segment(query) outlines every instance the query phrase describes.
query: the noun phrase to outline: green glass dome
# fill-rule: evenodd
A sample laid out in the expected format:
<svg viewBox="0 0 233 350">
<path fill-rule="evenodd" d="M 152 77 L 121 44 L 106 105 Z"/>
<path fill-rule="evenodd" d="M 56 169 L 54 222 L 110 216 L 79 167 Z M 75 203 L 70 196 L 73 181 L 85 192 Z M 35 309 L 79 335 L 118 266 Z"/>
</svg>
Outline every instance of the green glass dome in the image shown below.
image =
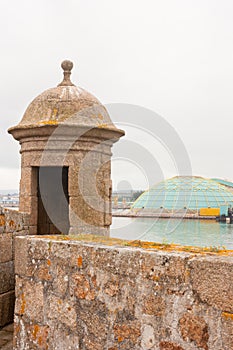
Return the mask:
<svg viewBox="0 0 233 350">
<path fill-rule="evenodd" d="M 233 190 L 216 181 L 200 177 L 184 176 L 177 176 L 159 183 L 147 191 L 146 191 L 133 203 L 132 208 L 158 209 L 162 208 L 171 210 L 188 209 L 196 210 L 202 208 L 219 208 L 223 205 L 233 205 Z"/>
</svg>

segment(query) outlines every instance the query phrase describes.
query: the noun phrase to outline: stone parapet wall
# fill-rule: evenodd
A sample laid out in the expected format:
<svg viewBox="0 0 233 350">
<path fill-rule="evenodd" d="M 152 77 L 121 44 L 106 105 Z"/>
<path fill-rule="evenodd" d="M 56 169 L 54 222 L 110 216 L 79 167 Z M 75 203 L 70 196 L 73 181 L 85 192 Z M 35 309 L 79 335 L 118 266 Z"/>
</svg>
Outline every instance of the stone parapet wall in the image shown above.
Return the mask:
<svg viewBox="0 0 233 350">
<path fill-rule="evenodd" d="M 15 210 L 5 209 L 0 207 L 0 328 L 9 323 L 13 321 L 14 312 L 15 288 L 14 263 L 14 244 L 13 240 L 16 235 L 24 235 L 29 234 L 29 225 L 28 216 Z"/>
<path fill-rule="evenodd" d="M 129 246 L 124 242 L 117 246 L 115 241 L 96 242 L 84 241 L 71 236 L 49 237 L 29 237 L 16 237 L 15 253 L 16 291 L 14 350 L 46 350 L 74 349 L 91 350 L 147 350 L 228 350 L 233 349 L 233 256 L 231 252 L 201 254 L 197 253 L 155 250 Z"/>
</svg>

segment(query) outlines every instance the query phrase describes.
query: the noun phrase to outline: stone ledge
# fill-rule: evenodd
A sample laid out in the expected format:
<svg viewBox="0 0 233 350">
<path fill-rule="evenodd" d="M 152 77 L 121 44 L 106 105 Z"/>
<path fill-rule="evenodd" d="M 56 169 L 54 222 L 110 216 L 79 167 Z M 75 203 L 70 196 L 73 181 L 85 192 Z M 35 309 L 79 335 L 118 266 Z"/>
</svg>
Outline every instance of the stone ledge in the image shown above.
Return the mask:
<svg viewBox="0 0 233 350">
<path fill-rule="evenodd" d="M 232 281 L 227 277 L 233 268 L 233 256 L 231 252 L 214 252 L 192 248 L 192 252 L 186 251 L 180 247 L 178 251 L 172 246 L 142 242 L 128 242 L 115 239 L 80 235 L 80 236 L 39 236 L 16 237 L 16 253 L 22 251 L 26 258 L 25 263 L 18 263 L 16 281 L 15 336 L 15 350 L 22 350 L 22 344 L 38 350 L 52 349 L 54 343 L 64 347 L 63 339 L 67 339 L 67 344 L 72 349 L 84 349 L 95 350 L 110 349 L 139 350 L 143 349 L 186 350 L 223 350 L 231 346 L 233 316 L 228 307 L 233 304 L 233 296 L 228 292 L 228 301 L 222 295 L 223 290 L 230 291 L 232 287 Z M 209 283 L 210 275 L 213 283 Z"/>
<path fill-rule="evenodd" d="M 180 253 L 185 253 L 189 254 L 193 256 L 197 255 L 220 256 L 228 256 L 233 257 L 233 250 L 228 250 L 223 248 L 209 247 L 188 246 L 184 246 L 177 244 L 172 244 L 153 242 L 149 242 L 137 240 L 129 240 L 131 241 L 115 238 L 109 238 L 109 237 L 91 234 L 73 234 L 71 235 L 30 235 L 29 238 L 32 239 L 39 239 L 45 241 L 63 242 L 72 243 L 70 242 L 76 243 L 80 242 L 83 244 L 100 245 L 112 247 L 122 247 L 137 248 L 147 250 L 160 251 Z"/>
</svg>

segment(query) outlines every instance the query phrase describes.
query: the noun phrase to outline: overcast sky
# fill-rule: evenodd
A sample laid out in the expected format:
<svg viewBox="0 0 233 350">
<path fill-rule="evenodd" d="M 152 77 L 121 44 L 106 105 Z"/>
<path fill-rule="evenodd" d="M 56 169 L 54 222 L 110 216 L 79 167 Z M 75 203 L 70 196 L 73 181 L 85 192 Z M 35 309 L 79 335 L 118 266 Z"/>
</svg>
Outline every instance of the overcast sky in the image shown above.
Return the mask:
<svg viewBox="0 0 233 350">
<path fill-rule="evenodd" d="M 20 160 L 18 152 L 19 148 L 18 143 L 5 131 L 20 121 L 26 108 L 32 99 L 47 88 L 56 86 L 61 80 L 60 62 L 67 58 L 74 62 L 72 80 L 78 85 L 93 93 L 105 104 L 118 103 L 127 103 L 144 107 L 156 112 L 171 125 L 183 141 L 192 163 L 192 174 L 197 175 L 233 179 L 232 145 L 233 107 L 233 0 L 227 0 L 67 0 L 0 0 L 1 75 L 0 162 L 0 189 L 18 188 Z M 114 186 L 117 187 L 119 182 L 126 181 L 133 187 L 145 187 L 146 182 L 137 171 L 125 170 L 129 164 L 122 165 L 116 161 L 113 165 L 113 174 Z M 164 164 L 166 156 L 161 149 L 157 159 L 161 171 L 165 177 L 175 175 L 174 167 Z M 160 145 L 153 144 L 150 152 L 158 153 Z"/>
</svg>

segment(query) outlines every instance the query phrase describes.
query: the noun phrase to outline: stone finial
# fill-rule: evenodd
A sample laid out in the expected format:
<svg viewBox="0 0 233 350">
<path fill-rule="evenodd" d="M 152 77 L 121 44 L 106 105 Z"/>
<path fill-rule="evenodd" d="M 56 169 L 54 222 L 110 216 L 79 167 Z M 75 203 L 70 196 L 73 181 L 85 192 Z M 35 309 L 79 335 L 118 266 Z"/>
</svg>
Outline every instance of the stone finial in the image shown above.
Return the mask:
<svg viewBox="0 0 233 350">
<path fill-rule="evenodd" d="M 64 72 L 63 71 L 64 76 L 63 81 L 57 86 L 74 86 L 70 79 L 71 71 L 73 67 L 73 62 L 69 61 L 70 60 L 66 60 L 61 63 L 61 66 Z"/>
</svg>

